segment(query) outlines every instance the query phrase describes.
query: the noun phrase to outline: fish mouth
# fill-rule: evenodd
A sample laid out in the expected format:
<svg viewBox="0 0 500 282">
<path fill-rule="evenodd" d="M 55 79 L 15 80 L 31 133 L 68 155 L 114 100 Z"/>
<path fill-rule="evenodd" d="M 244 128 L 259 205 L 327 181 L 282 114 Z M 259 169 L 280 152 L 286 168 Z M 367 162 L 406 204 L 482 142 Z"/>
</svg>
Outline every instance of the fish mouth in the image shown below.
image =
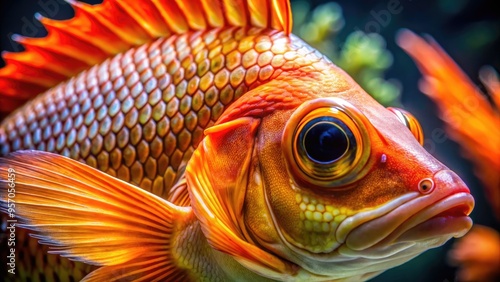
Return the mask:
<svg viewBox="0 0 500 282">
<path fill-rule="evenodd" d="M 401 233 L 397 240 L 400 242 L 410 241 L 417 242 L 421 240 L 429 240 L 438 237 L 448 237 L 452 236 L 456 238 L 462 237 L 469 231 L 472 226 L 472 221 L 469 215 L 474 206 L 474 201 L 471 195 L 467 193 L 461 193 L 447 197 L 435 205 L 423 211 L 408 222 L 408 226 L 414 226 Z M 402 225 L 398 231 L 398 235 L 406 227 Z"/>
<path fill-rule="evenodd" d="M 465 235 L 472 226 L 472 220 L 468 217 L 474 206 L 474 200 L 467 188 L 462 189 L 457 187 L 447 192 L 442 190 L 433 194 L 422 195 L 417 192 L 406 193 L 374 209 L 360 211 L 341 222 L 334 234 L 339 246 L 329 253 L 312 253 L 302 249 L 287 241 L 287 246 L 294 252 L 294 256 L 301 256 L 301 266 L 306 270 L 317 275 L 324 275 L 341 279 L 349 277 L 357 277 L 361 280 L 366 280 L 360 276 L 360 271 L 366 275 L 374 275 L 392 267 L 403 264 L 427 250 L 440 246 L 453 237 L 459 237 Z M 283 232 L 284 239 L 289 237 Z"/>
<path fill-rule="evenodd" d="M 465 192 L 457 192 L 434 200 L 435 195 L 428 195 L 414 198 L 393 209 L 389 212 L 370 221 L 361 224 L 351 229 L 345 237 L 345 246 L 355 252 L 364 252 L 373 249 L 385 248 L 390 245 L 419 245 L 423 244 L 428 248 L 440 246 L 453 237 L 460 237 L 466 234 L 472 226 L 472 221 L 469 216 L 474 206 L 474 200 L 470 193 Z"/>
</svg>

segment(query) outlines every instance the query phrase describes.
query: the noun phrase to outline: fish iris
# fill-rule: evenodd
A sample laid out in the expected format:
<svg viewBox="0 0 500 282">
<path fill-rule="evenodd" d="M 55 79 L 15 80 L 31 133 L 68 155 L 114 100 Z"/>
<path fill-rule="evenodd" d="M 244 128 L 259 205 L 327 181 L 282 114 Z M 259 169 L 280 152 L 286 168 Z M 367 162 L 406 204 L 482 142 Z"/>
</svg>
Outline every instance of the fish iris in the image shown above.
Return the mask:
<svg viewBox="0 0 500 282">
<path fill-rule="evenodd" d="M 351 131 L 343 125 L 343 123 L 337 119 L 332 117 L 321 117 L 310 121 L 305 126 L 299 137 L 299 141 L 302 142 L 301 146 L 304 151 L 311 160 L 317 163 L 324 164 L 332 163 L 342 157 L 347 151 L 350 145 L 350 140 L 353 136 Z"/>
<path fill-rule="evenodd" d="M 344 186 L 357 180 L 366 172 L 365 165 L 370 155 L 370 139 L 364 125 L 368 123 L 365 116 L 354 107 L 342 99 L 334 98 L 320 98 L 304 103 L 294 112 L 287 123 L 282 141 L 283 143 L 284 155 L 287 159 L 287 166 L 297 183 L 309 183 L 317 187 L 332 188 Z"/>
</svg>

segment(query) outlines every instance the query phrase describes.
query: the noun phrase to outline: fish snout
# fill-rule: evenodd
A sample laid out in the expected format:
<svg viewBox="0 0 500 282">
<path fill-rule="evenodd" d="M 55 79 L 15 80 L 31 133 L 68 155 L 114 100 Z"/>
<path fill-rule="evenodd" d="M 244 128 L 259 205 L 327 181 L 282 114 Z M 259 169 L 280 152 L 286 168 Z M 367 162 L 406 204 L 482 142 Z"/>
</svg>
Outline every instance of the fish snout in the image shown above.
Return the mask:
<svg viewBox="0 0 500 282">
<path fill-rule="evenodd" d="M 419 181 L 418 186 L 418 191 L 422 194 L 437 194 L 434 196 L 441 196 L 443 197 L 458 193 L 466 193 L 470 194 L 470 190 L 464 182 L 456 173 L 448 169 L 444 169 L 437 172 L 430 178 L 425 178 Z"/>
<path fill-rule="evenodd" d="M 385 248 L 391 249 L 397 246 L 419 242 L 418 247 L 426 246 L 422 250 L 441 245 L 452 237 L 461 237 L 471 228 L 472 222 L 469 216 L 474 206 L 474 200 L 468 188 L 458 175 L 446 168 L 436 172 L 433 176 L 420 179 L 418 183 L 418 190 L 420 194 L 415 193 L 404 196 L 400 199 L 382 206 L 378 210 L 390 209 L 390 212 L 380 212 L 378 216 L 357 226 L 352 226 L 351 232 L 347 232 L 346 244 L 349 249 L 360 252 L 373 253 Z"/>
<path fill-rule="evenodd" d="M 433 186 L 429 189 L 431 194 L 433 194 L 430 199 L 435 199 L 431 205 L 433 207 L 428 210 L 432 210 L 434 214 L 431 219 L 442 217 L 452 218 L 467 217 L 472 211 L 474 207 L 474 200 L 470 193 L 469 189 L 462 179 L 454 172 L 447 169 L 436 172 L 432 178 Z M 422 189 L 425 187 L 418 187 Z"/>
<path fill-rule="evenodd" d="M 469 189 L 462 179 L 454 172 L 448 169 L 438 170 L 431 178 L 423 178 L 418 184 L 419 191 L 422 195 L 422 199 L 428 198 L 422 202 L 427 202 L 428 207 L 417 212 L 418 208 L 415 213 L 423 217 L 424 221 L 441 217 L 444 218 L 465 218 L 471 213 L 474 207 L 474 200 Z"/>
</svg>

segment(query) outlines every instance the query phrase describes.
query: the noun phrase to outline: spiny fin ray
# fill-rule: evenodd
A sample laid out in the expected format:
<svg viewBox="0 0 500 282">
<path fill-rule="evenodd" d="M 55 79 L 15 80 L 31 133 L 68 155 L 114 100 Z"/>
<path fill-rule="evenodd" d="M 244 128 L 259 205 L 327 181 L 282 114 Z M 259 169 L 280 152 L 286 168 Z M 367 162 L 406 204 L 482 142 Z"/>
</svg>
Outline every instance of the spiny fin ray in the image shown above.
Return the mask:
<svg viewBox="0 0 500 282">
<path fill-rule="evenodd" d="M 274 29 L 290 33 L 292 24 L 289 0 L 195 0 L 191 1 L 177 0 L 142 0 L 132 1 L 104 0 L 102 4 L 92 5 L 72 0 L 66 0 L 76 10 L 73 18 L 59 21 L 37 16 L 48 31 L 48 36 L 41 38 L 29 38 L 19 37 L 17 41 L 26 47 L 25 52 L 11 53 L 6 56 L 7 66 L 0 69 L 0 100 L 15 99 L 25 101 L 48 89 L 91 66 L 102 62 L 107 58 L 131 48 L 150 42 L 157 38 L 183 33 L 189 30 L 199 30 L 229 26 L 251 26 Z M 9 112 L 15 109 L 13 103 L 1 105 L 0 112 Z M 27 66 L 28 58 L 32 62 L 28 67 L 11 67 L 15 65 Z"/>
</svg>

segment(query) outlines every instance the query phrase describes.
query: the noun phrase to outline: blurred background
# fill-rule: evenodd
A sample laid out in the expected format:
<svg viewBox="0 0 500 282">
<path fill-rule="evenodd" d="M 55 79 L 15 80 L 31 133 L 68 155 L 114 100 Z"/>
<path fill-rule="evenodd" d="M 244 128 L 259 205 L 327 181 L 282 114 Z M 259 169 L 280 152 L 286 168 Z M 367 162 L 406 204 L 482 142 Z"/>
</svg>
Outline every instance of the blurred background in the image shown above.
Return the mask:
<svg viewBox="0 0 500 282">
<path fill-rule="evenodd" d="M 435 0 L 431 1 L 405 0 L 350 1 L 344 0 L 330 1 L 318 0 L 314 1 L 292 1 L 294 16 L 294 32 L 326 55 L 355 78 L 360 85 L 383 104 L 403 107 L 415 115 L 422 125 L 427 139 L 424 147 L 437 158 L 459 174 L 471 189 L 476 201 L 476 206 L 471 216 L 476 224 L 489 226 L 499 231 L 500 223 L 495 218 L 479 181 L 473 173 L 472 163 L 461 157 L 459 146 L 445 135 L 443 123 L 439 120 L 435 104 L 420 92 L 417 85 L 421 75 L 410 57 L 395 44 L 395 36 L 400 28 L 407 28 L 421 35 L 426 34 L 431 35 L 458 64 L 473 81 L 479 85 L 478 72 L 482 66 L 489 65 L 500 71 L 500 10 L 493 0 Z M 45 35 L 45 31 L 34 17 L 35 13 L 58 19 L 70 18 L 73 14 L 72 9 L 62 0 L 1 0 L 0 5 L 0 50 L 21 51 L 21 47 L 11 40 L 12 33 L 36 37 Z M 387 271 L 371 281 L 434 281 L 439 282 L 455 280 L 455 269 L 446 263 L 446 254 L 454 240 L 442 247 L 428 251 L 404 265 Z M 94 0 L 84 2 L 97 3 L 101 1 Z M 430 138 L 437 134 L 440 138 Z"/>
</svg>

